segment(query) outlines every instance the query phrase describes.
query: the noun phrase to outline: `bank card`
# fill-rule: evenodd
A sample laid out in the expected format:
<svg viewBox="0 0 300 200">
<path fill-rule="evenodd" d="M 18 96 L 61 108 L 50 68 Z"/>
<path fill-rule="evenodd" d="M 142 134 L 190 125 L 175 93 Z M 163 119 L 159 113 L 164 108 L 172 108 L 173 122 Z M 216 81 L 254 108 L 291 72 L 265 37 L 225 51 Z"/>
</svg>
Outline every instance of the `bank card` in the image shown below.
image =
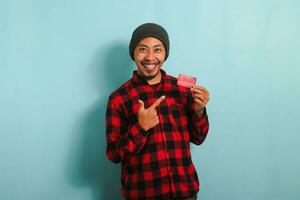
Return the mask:
<svg viewBox="0 0 300 200">
<path fill-rule="evenodd" d="M 192 77 L 187 75 L 181 74 L 179 74 L 179 76 L 177 80 L 177 83 L 178 85 L 190 88 L 194 86 L 195 84 L 196 86 L 196 77 Z"/>
</svg>

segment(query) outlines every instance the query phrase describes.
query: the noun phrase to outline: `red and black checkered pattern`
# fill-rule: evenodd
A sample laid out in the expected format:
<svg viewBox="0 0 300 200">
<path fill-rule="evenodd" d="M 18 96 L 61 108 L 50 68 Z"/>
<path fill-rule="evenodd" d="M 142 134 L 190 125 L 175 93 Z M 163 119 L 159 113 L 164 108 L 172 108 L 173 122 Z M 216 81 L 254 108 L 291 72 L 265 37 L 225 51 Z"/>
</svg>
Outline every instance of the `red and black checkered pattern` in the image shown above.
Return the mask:
<svg viewBox="0 0 300 200">
<path fill-rule="evenodd" d="M 161 83 L 155 88 L 150 85 L 134 71 L 132 78 L 110 95 L 108 102 L 106 116 L 106 131 L 107 145 L 106 154 L 109 159 L 115 163 L 121 162 L 121 168 L 122 194 L 127 199 L 160 199 L 172 197 L 181 198 L 192 196 L 198 192 L 199 188 L 199 183 L 196 171 L 191 159 L 190 146 L 190 142 L 199 145 L 204 141 L 207 135 L 209 127 L 208 117 L 205 111 L 201 118 L 197 118 L 193 110 L 193 99 L 190 89 L 177 85 L 177 79 L 168 75 L 161 69 L 163 75 Z M 165 95 L 165 99 L 157 108 L 160 123 L 146 132 L 138 125 L 137 115 L 139 107 L 139 99 L 143 100 L 146 108 L 153 104 L 161 95 Z"/>
</svg>

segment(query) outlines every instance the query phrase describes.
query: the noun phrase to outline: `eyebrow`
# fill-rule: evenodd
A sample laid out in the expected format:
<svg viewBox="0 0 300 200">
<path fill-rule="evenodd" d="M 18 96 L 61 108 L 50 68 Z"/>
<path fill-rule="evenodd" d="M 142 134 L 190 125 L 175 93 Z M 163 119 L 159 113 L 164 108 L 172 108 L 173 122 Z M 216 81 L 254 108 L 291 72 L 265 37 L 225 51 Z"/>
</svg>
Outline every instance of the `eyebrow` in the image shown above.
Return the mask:
<svg viewBox="0 0 300 200">
<path fill-rule="evenodd" d="M 143 44 L 139 44 L 138 46 L 143 46 L 149 48 L 147 45 Z M 161 44 L 157 44 L 157 45 L 152 46 L 154 47 L 158 47 L 163 45 Z"/>
</svg>

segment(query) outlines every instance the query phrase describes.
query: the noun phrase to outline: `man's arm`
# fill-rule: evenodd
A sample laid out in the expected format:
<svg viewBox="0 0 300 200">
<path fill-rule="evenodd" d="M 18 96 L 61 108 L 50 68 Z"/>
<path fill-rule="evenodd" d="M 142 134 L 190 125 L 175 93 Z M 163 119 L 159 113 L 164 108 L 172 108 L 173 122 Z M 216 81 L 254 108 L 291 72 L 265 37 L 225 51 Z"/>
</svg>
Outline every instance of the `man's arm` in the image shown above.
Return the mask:
<svg viewBox="0 0 300 200">
<path fill-rule="evenodd" d="M 190 141 L 195 144 L 198 145 L 202 144 L 204 141 L 208 133 L 209 128 L 209 124 L 208 117 L 206 112 L 206 108 L 205 107 L 202 116 L 199 118 L 193 109 L 190 110 L 188 125 L 190 136 Z"/>
<path fill-rule="evenodd" d="M 195 86 L 191 89 L 192 93 L 191 95 L 190 92 L 188 97 L 189 107 L 189 119 L 188 124 L 190 136 L 190 141 L 195 144 L 199 145 L 203 143 L 207 135 L 209 128 L 209 123 L 207 114 L 205 105 L 206 106 L 209 99 L 209 94 L 207 90 L 203 87 L 199 86 Z"/>
<path fill-rule="evenodd" d="M 124 115 L 121 111 L 120 107 L 114 104 L 114 103 L 110 98 L 107 105 L 106 118 L 106 138 L 107 142 L 106 153 L 108 159 L 115 163 L 118 163 L 128 158 L 136 153 L 143 148 L 147 138 L 146 134 L 147 132 L 142 129 L 138 122 L 138 121 L 131 125 L 128 125 L 128 120 L 126 120 Z"/>
<path fill-rule="evenodd" d="M 149 108 L 145 109 L 143 101 L 139 100 L 139 107 L 137 119 L 139 120 L 133 124 L 128 126 L 128 120 L 125 119 L 124 113 L 122 113 L 120 106 L 114 104 L 114 103 L 110 98 L 107 106 L 106 119 L 106 133 L 107 145 L 106 154 L 109 159 L 114 162 L 117 163 L 126 159 L 138 152 L 143 148 L 146 142 L 147 136 L 148 131 L 159 123 L 159 118 L 158 118 L 156 109 L 165 98 L 165 96 L 162 96 L 154 102 Z"/>
</svg>

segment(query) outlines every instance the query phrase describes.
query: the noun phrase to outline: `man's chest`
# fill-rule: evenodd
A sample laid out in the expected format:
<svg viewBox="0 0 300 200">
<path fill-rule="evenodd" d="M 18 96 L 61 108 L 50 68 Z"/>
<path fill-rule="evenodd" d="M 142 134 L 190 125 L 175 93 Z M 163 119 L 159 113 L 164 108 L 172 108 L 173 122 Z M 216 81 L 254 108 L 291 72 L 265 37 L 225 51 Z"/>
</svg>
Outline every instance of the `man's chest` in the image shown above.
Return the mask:
<svg viewBox="0 0 300 200">
<path fill-rule="evenodd" d="M 125 119 L 131 124 L 135 123 L 137 120 L 138 112 L 140 104 L 139 105 L 139 100 L 143 101 L 145 109 L 146 109 L 153 105 L 155 101 L 163 95 L 165 96 L 165 98 L 156 109 L 159 117 L 162 123 L 185 123 L 187 115 L 188 101 L 187 94 L 183 92 L 178 90 L 175 86 L 171 88 L 163 88 L 159 90 L 154 90 L 151 88 L 139 88 L 130 90 L 123 98 L 124 100 L 122 107 Z"/>
</svg>

